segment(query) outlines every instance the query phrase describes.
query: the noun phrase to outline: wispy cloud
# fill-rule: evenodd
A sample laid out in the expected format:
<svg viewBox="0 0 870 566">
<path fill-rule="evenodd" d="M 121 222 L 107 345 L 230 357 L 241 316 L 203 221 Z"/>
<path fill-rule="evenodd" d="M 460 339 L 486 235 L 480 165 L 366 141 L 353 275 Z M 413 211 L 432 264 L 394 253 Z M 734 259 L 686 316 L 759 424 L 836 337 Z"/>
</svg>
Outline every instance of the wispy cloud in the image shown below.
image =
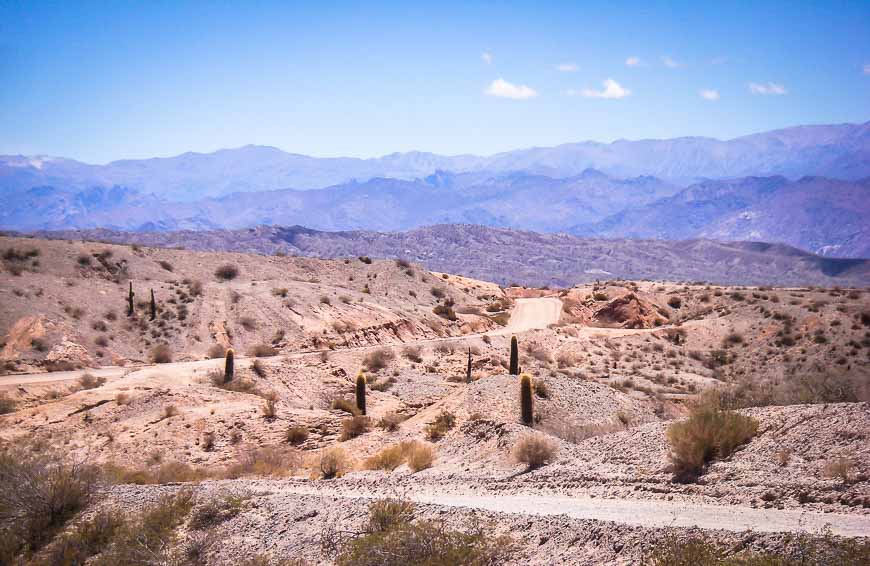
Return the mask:
<svg viewBox="0 0 870 566">
<path fill-rule="evenodd" d="M 576 63 L 571 62 L 569 63 L 563 63 L 556 65 L 556 69 L 561 72 L 576 72 L 579 68 Z"/>
<path fill-rule="evenodd" d="M 519 100 L 532 98 L 539 95 L 534 89 L 526 85 L 516 85 L 501 78 L 498 78 L 491 83 L 484 93 L 490 96 L 515 99 Z"/>
<path fill-rule="evenodd" d="M 594 98 L 615 99 L 625 98 L 631 94 L 630 90 L 623 87 L 613 79 L 607 79 L 602 83 L 604 87 L 601 91 L 587 88 L 580 90 L 569 89 L 563 93 L 569 96 L 581 96 Z"/>
<path fill-rule="evenodd" d="M 625 64 L 630 67 L 635 67 L 640 65 L 641 61 L 639 57 L 635 56 L 630 56 L 625 60 Z"/>
<path fill-rule="evenodd" d="M 720 99 L 720 95 L 718 91 L 713 89 L 703 89 L 699 91 L 699 96 L 704 99 L 711 101 L 715 101 Z"/>
<path fill-rule="evenodd" d="M 758 83 L 750 82 L 748 85 L 749 91 L 754 94 L 767 95 L 785 95 L 789 91 L 782 85 L 774 82 Z"/>
<path fill-rule="evenodd" d="M 863 74 L 866 75 L 870 75 L 870 63 L 866 63 L 868 64 L 864 64 L 863 69 Z"/>
<path fill-rule="evenodd" d="M 493 60 L 493 55 L 488 51 L 486 51 L 481 54 L 481 59 L 487 64 L 491 64 Z"/>
<path fill-rule="evenodd" d="M 669 68 L 677 68 L 682 67 L 682 64 L 668 56 L 662 56 L 661 59 L 663 65 Z"/>
</svg>

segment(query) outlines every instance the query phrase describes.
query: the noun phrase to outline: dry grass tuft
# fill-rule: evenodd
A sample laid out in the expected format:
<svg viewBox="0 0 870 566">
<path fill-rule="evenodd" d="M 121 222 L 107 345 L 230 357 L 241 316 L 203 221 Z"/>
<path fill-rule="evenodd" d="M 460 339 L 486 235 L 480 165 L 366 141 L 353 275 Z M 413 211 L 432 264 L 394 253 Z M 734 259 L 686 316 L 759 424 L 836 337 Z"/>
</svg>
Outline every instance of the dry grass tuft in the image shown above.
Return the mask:
<svg viewBox="0 0 870 566">
<path fill-rule="evenodd" d="M 558 448 L 556 442 L 549 438 L 539 433 L 524 434 L 516 443 L 512 451 L 512 455 L 516 461 L 527 465 L 530 470 L 538 468 L 549 463 L 555 458 Z"/>
</svg>

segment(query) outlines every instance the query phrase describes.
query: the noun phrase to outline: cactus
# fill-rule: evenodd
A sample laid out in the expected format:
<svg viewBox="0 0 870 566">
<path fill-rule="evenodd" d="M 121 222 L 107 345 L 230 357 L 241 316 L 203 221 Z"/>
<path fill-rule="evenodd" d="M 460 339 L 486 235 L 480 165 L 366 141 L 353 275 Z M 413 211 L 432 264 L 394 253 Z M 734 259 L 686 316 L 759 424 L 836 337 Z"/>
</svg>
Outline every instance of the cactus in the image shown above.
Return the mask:
<svg viewBox="0 0 870 566">
<path fill-rule="evenodd" d="M 356 404 L 361 414 L 366 416 L 366 377 L 361 369 L 356 378 Z"/>
<path fill-rule="evenodd" d="M 150 310 L 150 320 L 155 320 L 156 316 L 157 307 L 154 292 L 152 288 L 150 291 L 151 295 Z"/>
<path fill-rule="evenodd" d="M 128 311 L 127 313 L 128 317 L 132 317 L 134 314 L 134 295 L 132 281 L 129 282 L 128 303 Z"/>
<path fill-rule="evenodd" d="M 233 380 L 234 374 L 234 350 L 230 348 L 226 350 L 225 358 L 224 383 L 228 383 Z"/>
<path fill-rule="evenodd" d="M 471 350 L 469 347 L 468 352 L 467 362 L 466 375 L 466 383 L 472 383 L 472 357 Z"/>
<path fill-rule="evenodd" d="M 514 334 L 511 339 L 510 354 L 510 358 L 509 373 L 512 375 L 519 375 L 519 370 L 518 347 L 517 338 Z"/>
<path fill-rule="evenodd" d="M 528 426 L 532 426 L 533 422 L 533 402 L 532 381 L 529 374 L 522 374 L 520 378 L 520 394 L 521 416 L 522 423 Z"/>
</svg>

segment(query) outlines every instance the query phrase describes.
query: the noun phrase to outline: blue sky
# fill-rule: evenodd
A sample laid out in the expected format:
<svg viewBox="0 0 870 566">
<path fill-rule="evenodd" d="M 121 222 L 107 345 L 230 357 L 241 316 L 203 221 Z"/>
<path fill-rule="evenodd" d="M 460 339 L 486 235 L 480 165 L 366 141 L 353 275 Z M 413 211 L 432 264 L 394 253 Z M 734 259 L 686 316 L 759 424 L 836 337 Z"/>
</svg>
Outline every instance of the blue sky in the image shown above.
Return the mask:
<svg viewBox="0 0 870 566">
<path fill-rule="evenodd" d="M 870 120 L 870 2 L 503 2 L 362 2 L 52 2 L 0 0 L 0 153 L 61 155 L 95 163 L 258 144 L 319 156 L 372 156 L 407 150 L 480 154 L 591 139 L 600 141 L 691 135 L 725 138 L 797 124 L 860 122 Z"/>
</svg>

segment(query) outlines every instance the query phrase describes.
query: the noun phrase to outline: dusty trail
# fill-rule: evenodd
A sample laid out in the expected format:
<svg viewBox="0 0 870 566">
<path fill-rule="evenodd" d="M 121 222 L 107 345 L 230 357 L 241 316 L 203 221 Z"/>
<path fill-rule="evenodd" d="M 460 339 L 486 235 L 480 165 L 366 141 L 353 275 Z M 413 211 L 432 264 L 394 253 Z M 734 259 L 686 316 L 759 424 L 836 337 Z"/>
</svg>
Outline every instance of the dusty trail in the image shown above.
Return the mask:
<svg viewBox="0 0 870 566">
<path fill-rule="evenodd" d="M 578 519 L 606 521 L 649 528 L 670 527 L 695 527 L 708 530 L 805 533 L 817 534 L 828 528 L 833 535 L 848 537 L 870 537 L 870 516 L 811 512 L 787 510 L 658 501 L 530 495 L 441 494 L 422 491 L 417 488 L 406 493 L 385 493 L 354 491 L 343 492 L 332 488 L 318 489 L 305 486 L 283 485 L 276 490 L 288 493 L 311 495 L 324 495 L 354 499 L 375 499 L 390 496 L 421 503 L 510 514 L 541 516 L 563 515 Z"/>
<path fill-rule="evenodd" d="M 219 368 L 224 364 L 222 359 L 203 360 L 131 366 L 106 366 L 94 369 L 41 373 L 19 374 L 0 376 L 0 390 L 27 385 L 48 385 L 78 379 L 85 371 L 99 377 L 104 377 L 108 379 L 122 377 L 128 374 L 137 373 L 137 377 L 164 376 L 170 379 L 177 379 L 191 374 L 196 370 Z M 459 336 L 417 340 L 406 344 L 424 344 L 466 340 L 486 335 L 497 336 L 507 335 L 546 327 L 558 321 L 561 314 L 561 301 L 556 298 L 532 298 L 517 300 L 508 325 L 502 328 L 484 333 L 470 334 Z M 297 358 L 330 350 L 307 350 L 283 354 L 284 358 Z M 340 349 L 341 352 L 374 349 L 382 346 L 377 344 Z M 252 359 L 242 356 L 237 356 L 237 362 L 244 368 Z"/>
</svg>

